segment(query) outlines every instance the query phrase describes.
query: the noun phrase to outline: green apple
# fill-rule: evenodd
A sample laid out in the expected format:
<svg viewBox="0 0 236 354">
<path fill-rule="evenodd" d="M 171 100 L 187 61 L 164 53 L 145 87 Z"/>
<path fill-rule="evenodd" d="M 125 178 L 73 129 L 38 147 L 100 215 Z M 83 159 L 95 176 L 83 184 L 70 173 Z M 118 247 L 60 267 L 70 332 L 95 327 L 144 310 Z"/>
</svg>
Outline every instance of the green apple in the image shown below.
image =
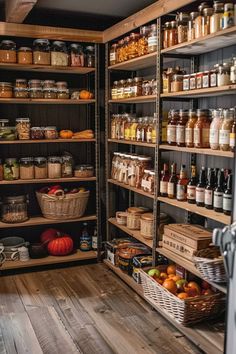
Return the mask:
<svg viewBox="0 0 236 354">
<path fill-rule="evenodd" d="M 188 284 L 186 283 L 188 282 L 184 279 L 179 279 L 181 280 L 176 281 L 177 289 L 183 291 L 184 289 L 184 285 Z"/>
<path fill-rule="evenodd" d="M 148 275 L 152 277 L 157 277 L 157 279 L 160 275 L 160 271 L 157 269 L 151 269 L 148 271 Z"/>
</svg>

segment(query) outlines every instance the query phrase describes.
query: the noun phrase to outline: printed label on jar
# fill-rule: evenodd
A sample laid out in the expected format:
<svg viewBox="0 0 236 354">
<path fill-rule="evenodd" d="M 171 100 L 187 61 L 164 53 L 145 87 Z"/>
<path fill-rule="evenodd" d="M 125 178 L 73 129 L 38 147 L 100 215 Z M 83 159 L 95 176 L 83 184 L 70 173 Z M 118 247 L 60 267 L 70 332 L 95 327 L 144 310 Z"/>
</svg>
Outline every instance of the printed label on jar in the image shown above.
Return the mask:
<svg viewBox="0 0 236 354">
<path fill-rule="evenodd" d="M 160 193 L 163 194 L 167 194 L 168 190 L 168 182 L 166 181 L 160 181 Z"/>
<path fill-rule="evenodd" d="M 196 89 L 196 79 L 194 78 L 190 78 L 190 87 L 191 91 L 192 89 Z"/>
<path fill-rule="evenodd" d="M 207 75 L 203 76 L 202 87 L 204 88 L 208 88 L 209 86 L 209 77 L 210 76 Z"/>
<path fill-rule="evenodd" d="M 196 198 L 196 186 L 187 186 L 187 199 L 190 200 L 195 200 Z"/>
<path fill-rule="evenodd" d="M 219 130 L 215 129 L 210 129 L 210 134 L 209 138 L 210 144 L 218 144 L 219 140 Z"/>
<path fill-rule="evenodd" d="M 168 183 L 167 187 L 167 191 L 168 195 L 174 195 L 175 193 L 175 184 L 173 183 Z"/>
<path fill-rule="evenodd" d="M 176 199 L 179 200 L 185 200 L 186 198 L 186 187 L 185 185 L 181 185 L 177 184 Z"/>
<path fill-rule="evenodd" d="M 151 192 L 151 181 L 148 181 L 143 179 L 141 183 L 141 187 L 142 187 L 149 192 Z"/>
<path fill-rule="evenodd" d="M 233 150 L 235 147 L 235 133 L 230 133 L 230 146 Z"/>
<path fill-rule="evenodd" d="M 176 141 L 176 126 L 172 125 L 167 125 L 167 141 L 170 143 L 175 143 Z"/>
<path fill-rule="evenodd" d="M 176 143 L 179 144 L 184 143 L 185 141 L 185 126 L 177 126 L 176 129 Z"/>
<path fill-rule="evenodd" d="M 201 130 L 198 128 L 194 128 L 194 144 L 201 144 Z"/>
<path fill-rule="evenodd" d="M 216 87 L 217 85 L 217 77 L 216 73 L 212 73 L 211 75 L 210 73 L 210 86 L 212 87 Z"/>
<path fill-rule="evenodd" d="M 132 165 L 128 167 L 128 177 L 134 176 L 136 171 L 136 169 L 134 165 Z"/>
<path fill-rule="evenodd" d="M 196 202 L 199 203 L 204 203 L 204 196 L 205 188 L 200 187 L 196 187 Z"/>
<path fill-rule="evenodd" d="M 131 96 L 131 91 L 132 93 L 131 88 L 132 87 L 126 87 L 125 86 L 124 91 L 125 96 Z"/>
<path fill-rule="evenodd" d="M 228 194 L 223 194 L 223 210 L 226 211 L 232 211 L 232 195 Z"/>
<path fill-rule="evenodd" d="M 229 145 L 230 139 L 230 130 L 220 130 L 219 133 L 219 144 L 221 145 L 225 145 L 223 144 Z"/>
<path fill-rule="evenodd" d="M 213 203 L 213 192 L 214 191 L 210 190 L 205 189 L 205 199 L 204 201 L 205 205 L 212 205 Z"/>
<path fill-rule="evenodd" d="M 192 144 L 193 142 L 193 129 L 191 128 L 185 128 L 185 143 L 188 144 Z"/>
<path fill-rule="evenodd" d="M 152 46 L 156 46 L 157 44 L 157 36 L 151 36 L 149 37 L 148 38 L 148 47 Z"/>
<path fill-rule="evenodd" d="M 185 78 L 183 81 L 183 90 L 186 91 L 184 90 L 189 90 L 189 78 Z"/>
<path fill-rule="evenodd" d="M 111 52 L 110 55 L 110 62 L 116 61 L 116 53 L 115 52 Z"/>
<path fill-rule="evenodd" d="M 217 208 L 222 209 L 223 207 L 223 192 L 214 192 L 214 208 Z"/>
</svg>

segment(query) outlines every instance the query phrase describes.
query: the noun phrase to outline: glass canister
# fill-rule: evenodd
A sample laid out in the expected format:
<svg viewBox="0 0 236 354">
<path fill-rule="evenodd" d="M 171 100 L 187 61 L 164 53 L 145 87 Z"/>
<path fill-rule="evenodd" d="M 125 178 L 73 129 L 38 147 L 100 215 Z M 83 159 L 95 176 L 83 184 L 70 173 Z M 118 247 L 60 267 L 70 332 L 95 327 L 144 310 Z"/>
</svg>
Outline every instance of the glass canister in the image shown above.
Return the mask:
<svg viewBox="0 0 236 354">
<path fill-rule="evenodd" d="M 153 213 L 145 213 L 141 215 L 140 232 L 140 233 L 144 238 L 148 239 L 152 239 L 154 234 L 154 224 L 153 226 L 154 217 Z"/>
<path fill-rule="evenodd" d="M 47 168 L 47 159 L 44 157 L 35 157 L 34 160 L 34 165 L 35 179 L 46 179 L 48 177 Z"/>
<path fill-rule="evenodd" d="M 144 81 L 142 83 L 142 96 L 145 96 L 152 95 L 152 82 L 148 80 Z"/>
<path fill-rule="evenodd" d="M 28 118 L 17 118 L 16 121 L 16 128 L 17 136 L 19 140 L 29 140 L 30 138 L 30 119 Z"/>
<path fill-rule="evenodd" d="M 20 179 L 24 180 L 28 180 L 34 179 L 34 158 L 30 157 L 25 157 L 20 159 Z"/>
<path fill-rule="evenodd" d="M 17 56 L 17 60 L 19 64 L 22 64 L 29 65 L 33 63 L 33 56 L 32 49 L 29 47 L 21 47 L 18 49 Z"/>
<path fill-rule="evenodd" d="M 142 95 L 142 84 L 143 80 L 142 77 L 136 77 L 133 79 L 132 86 L 132 97 L 137 97 Z"/>
<path fill-rule="evenodd" d="M 215 33 L 219 31 L 223 28 L 223 24 L 224 8 L 224 3 L 219 1 L 214 1 L 213 6 L 214 11 L 211 17 L 210 22 L 210 34 Z"/>
<path fill-rule="evenodd" d="M 51 52 L 51 65 L 54 66 L 68 66 L 69 64 L 69 59 L 66 43 L 62 41 L 55 41 L 52 43 Z"/>
<path fill-rule="evenodd" d="M 141 215 L 145 213 L 146 212 L 142 209 L 137 207 L 131 207 L 127 209 L 127 228 L 133 230 L 138 230 L 140 229 L 140 225 Z"/>
<path fill-rule="evenodd" d="M 50 156 L 52 157 L 48 157 L 48 178 L 54 179 L 57 178 L 61 178 L 62 176 L 62 161 L 61 157 L 55 156 Z"/>
<path fill-rule="evenodd" d="M 0 82 L 0 98 L 11 98 L 13 97 L 13 93 L 12 84 L 9 82 Z"/>
<path fill-rule="evenodd" d="M 31 128 L 31 132 L 30 136 L 32 140 L 39 140 L 44 139 L 44 129 L 41 127 L 33 127 Z"/>
<path fill-rule="evenodd" d="M 213 14 L 213 8 L 208 7 L 203 9 L 202 26 L 202 36 L 205 36 L 210 34 L 210 24 L 211 18 Z"/>
<path fill-rule="evenodd" d="M 9 223 L 19 223 L 28 220 L 28 214 L 27 209 L 28 203 L 28 199 L 26 195 L 22 195 L 18 196 L 12 196 L 6 197 L 3 199 L 2 206 L 2 222 Z"/>
<path fill-rule="evenodd" d="M 113 100 L 118 99 L 118 93 L 117 95 L 118 87 L 118 81 L 114 81 L 111 89 L 111 99 Z"/>
<path fill-rule="evenodd" d="M 85 48 L 86 58 L 86 66 L 92 68 L 96 67 L 95 66 L 95 54 L 94 50 L 95 50 L 94 46 L 88 46 Z"/>
<path fill-rule="evenodd" d="M 141 183 L 141 189 L 146 192 L 152 194 L 154 194 L 155 175 L 155 171 L 146 169 L 145 168 Z"/>
<path fill-rule="evenodd" d="M 143 26 L 141 27 L 140 28 L 140 35 L 138 43 L 138 56 L 142 56 L 148 53 L 148 36 L 150 31 L 150 27 L 148 26 Z"/>
<path fill-rule="evenodd" d="M 131 121 L 131 117 L 128 117 L 126 123 L 125 121 L 124 130 L 124 139 L 127 140 L 131 140 L 131 127 L 132 123 Z"/>
<path fill-rule="evenodd" d="M 14 92 L 14 97 L 17 98 L 27 98 L 29 97 L 29 93 L 27 81 L 26 79 L 16 79 L 15 83 Z"/>
<path fill-rule="evenodd" d="M 233 124 L 234 116 L 234 111 L 229 109 L 224 109 L 223 112 L 223 119 L 220 126 L 219 133 L 219 144 L 220 150 L 224 151 L 228 151 L 230 148 L 230 137 L 231 129 Z"/>
<path fill-rule="evenodd" d="M 119 81 L 117 87 L 117 99 L 123 99 L 124 97 L 124 93 L 126 82 L 126 80 L 122 80 L 124 79 L 120 80 Z"/>
<path fill-rule="evenodd" d="M 172 78 L 171 85 L 171 92 L 178 92 L 183 91 L 183 75 L 181 74 L 174 74 Z"/>
<path fill-rule="evenodd" d="M 165 49 L 169 47 L 169 37 L 171 26 L 170 22 L 166 22 L 164 26 L 163 37 L 163 49 Z"/>
<path fill-rule="evenodd" d="M 62 162 L 61 169 L 62 177 L 64 178 L 68 178 L 73 177 L 73 160 L 72 156 L 68 155 L 64 155 L 66 156 L 62 156 Z"/>
<path fill-rule="evenodd" d="M 83 47 L 79 44 L 75 43 L 72 43 L 70 46 L 70 65 L 76 67 L 84 67 L 85 65 L 85 55 L 83 51 Z"/>
<path fill-rule="evenodd" d="M 183 43 L 187 41 L 187 33 L 188 25 L 189 15 L 186 13 L 181 12 L 176 16 L 177 24 L 177 34 L 178 44 L 179 44 Z"/>
<path fill-rule="evenodd" d="M 58 138 L 58 134 L 56 126 L 48 126 L 44 128 L 44 135 L 45 139 L 56 139 Z"/>
<path fill-rule="evenodd" d="M 229 85 L 230 83 L 230 65 L 227 63 L 223 63 L 223 65 L 219 65 L 218 67 L 217 76 L 217 85 L 218 87 L 223 86 Z"/>
<path fill-rule="evenodd" d="M 210 137 L 209 135 L 210 148 L 213 150 L 218 150 L 219 148 L 219 132 L 222 121 L 222 110 L 213 110 L 212 113 L 212 121 L 210 127 Z"/>
<path fill-rule="evenodd" d="M 137 57 L 138 55 L 138 46 L 139 34 L 133 33 L 130 34 L 129 44 L 129 48 L 128 53 L 129 51 L 128 58 L 129 60 Z"/>
<path fill-rule="evenodd" d="M 33 64 L 40 65 L 47 65 L 49 66 L 51 62 L 50 51 L 50 45 L 49 40 L 45 39 L 36 39 L 33 43 Z"/>
<path fill-rule="evenodd" d="M 4 180 L 15 180 L 19 179 L 19 164 L 17 159 L 15 158 L 6 158 L 3 167 L 3 172 Z"/>
<path fill-rule="evenodd" d="M 42 81 L 40 80 L 29 80 L 28 84 L 29 86 L 29 94 L 30 98 L 37 99 L 41 99 L 43 98 Z"/>
<path fill-rule="evenodd" d="M 16 47 L 16 43 L 10 40 L 3 40 L 0 44 L 0 63 L 15 63 L 17 62 Z"/>
<path fill-rule="evenodd" d="M 223 29 L 225 29 L 233 26 L 234 24 L 234 3 L 229 1 L 230 2 L 225 3 L 224 6 L 223 23 Z"/>
<path fill-rule="evenodd" d="M 197 39 L 203 36 L 202 29 L 203 14 L 203 10 L 206 8 L 208 8 L 208 4 L 206 2 L 202 2 L 198 7 L 198 11 L 199 11 L 198 15 L 195 20 L 195 39 Z"/>
<path fill-rule="evenodd" d="M 145 169 L 149 169 L 150 167 L 151 159 L 152 159 L 151 157 L 143 156 L 138 156 L 137 158 L 138 162 L 137 160 L 136 177 L 136 188 L 141 188 L 141 184 Z"/>
<path fill-rule="evenodd" d="M 185 145 L 190 148 L 194 147 L 194 127 L 197 120 L 197 116 L 196 111 L 190 109 L 188 115 L 188 120 L 185 127 Z"/>
<path fill-rule="evenodd" d="M 176 21 L 172 21 L 170 22 L 169 39 L 169 45 L 170 47 L 175 45 L 178 44 L 178 36 L 177 27 L 177 23 Z"/>
<path fill-rule="evenodd" d="M 138 122 L 137 118 L 133 118 L 131 122 L 130 133 L 130 140 L 135 141 L 136 141 L 137 132 Z"/>
<path fill-rule="evenodd" d="M 57 99 L 58 95 L 57 94 L 57 90 L 54 88 L 44 88 L 43 91 L 43 98 L 46 99 Z"/>
<path fill-rule="evenodd" d="M 187 41 L 191 41 L 195 39 L 195 21 L 197 17 L 198 19 L 199 13 L 197 12 L 191 12 L 190 15 L 189 22 L 188 20 L 187 37 Z"/>
<path fill-rule="evenodd" d="M 148 53 L 152 53 L 157 51 L 157 28 L 156 24 L 152 24 L 150 27 L 150 31 L 148 35 Z"/>
<path fill-rule="evenodd" d="M 113 44 L 112 44 L 110 48 L 109 59 L 110 65 L 114 65 L 118 62 L 117 59 L 117 44 L 115 43 Z"/>
<path fill-rule="evenodd" d="M 209 138 L 210 128 L 209 111 L 207 110 L 198 109 L 197 112 L 197 116 L 198 118 L 194 126 L 194 147 L 197 148 L 209 148 Z"/>
</svg>

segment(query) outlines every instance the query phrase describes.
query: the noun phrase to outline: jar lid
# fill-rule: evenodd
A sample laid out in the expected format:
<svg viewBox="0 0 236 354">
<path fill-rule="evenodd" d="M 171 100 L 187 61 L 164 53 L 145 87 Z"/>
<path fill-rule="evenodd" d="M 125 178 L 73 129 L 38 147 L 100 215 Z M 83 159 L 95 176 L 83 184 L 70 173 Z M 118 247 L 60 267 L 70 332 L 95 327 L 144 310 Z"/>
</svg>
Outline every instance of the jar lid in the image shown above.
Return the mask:
<svg viewBox="0 0 236 354">
<path fill-rule="evenodd" d="M 42 130 L 44 128 L 40 127 L 31 127 L 31 130 Z"/>
<path fill-rule="evenodd" d="M 16 43 L 14 41 L 8 40 L 3 40 L 2 39 L 1 44 L 14 45 L 15 47 Z"/>
<path fill-rule="evenodd" d="M 4 201 L 8 203 L 13 203 L 26 202 L 27 200 L 27 196 L 25 195 L 21 195 L 17 196 L 10 196 L 4 197 Z"/>
<path fill-rule="evenodd" d="M 33 45 L 38 44 L 44 44 L 49 45 L 50 43 L 48 39 L 36 39 L 35 41 L 34 39 Z"/>
<path fill-rule="evenodd" d="M 55 80 L 44 80 L 42 83 L 43 85 L 48 84 L 55 84 Z"/>
<path fill-rule="evenodd" d="M 146 169 L 145 168 L 144 173 L 149 174 L 150 174 L 151 170 Z"/>
<path fill-rule="evenodd" d="M 137 156 L 138 160 L 143 161 L 149 161 L 153 158 L 149 157 L 143 156 L 138 156 L 138 158 Z"/>
<path fill-rule="evenodd" d="M 75 168 L 75 170 L 83 171 L 86 170 L 91 170 L 89 171 L 93 170 L 93 166 L 91 165 L 76 165 Z"/>
<path fill-rule="evenodd" d="M 183 75 L 184 78 L 188 78 L 190 75 L 191 74 L 187 74 Z"/>
<path fill-rule="evenodd" d="M 154 219 L 153 213 L 144 213 L 141 217 L 142 220 L 153 221 Z"/>
<path fill-rule="evenodd" d="M 27 92 L 30 90 L 28 88 L 16 87 L 14 87 L 14 92 Z"/>
<path fill-rule="evenodd" d="M 56 162 L 60 161 L 61 163 L 61 157 L 57 156 L 49 156 L 48 159 L 49 162 Z"/>
<path fill-rule="evenodd" d="M 45 92 L 55 92 L 55 94 L 58 90 L 56 88 L 52 87 L 47 87 L 42 89 L 44 93 Z M 40 90 L 38 89 L 37 89 L 35 90 Z"/>
<path fill-rule="evenodd" d="M 143 209 L 136 207 L 129 207 L 127 210 L 129 213 L 139 215 L 137 214 L 141 214 L 145 212 Z"/>
<path fill-rule="evenodd" d="M 21 159 L 20 157 L 20 162 L 31 162 L 35 159 L 32 157 L 22 157 Z"/>
<path fill-rule="evenodd" d="M 65 155 L 61 157 L 63 161 L 69 161 L 73 160 L 72 156 L 68 155 Z"/>
<path fill-rule="evenodd" d="M 208 117 L 209 113 L 209 110 L 205 109 L 197 109 L 197 115 L 199 116 L 203 115 L 207 115 Z"/>
<path fill-rule="evenodd" d="M 56 126 L 48 126 L 43 129 L 45 130 L 57 130 Z"/>
<path fill-rule="evenodd" d="M 42 162 L 46 162 L 47 160 L 47 158 L 45 157 L 35 157 L 34 160 L 36 162 L 40 162 L 38 163 Z"/>
<path fill-rule="evenodd" d="M 0 119 L 0 123 L 9 123 L 9 119 Z"/>
<path fill-rule="evenodd" d="M 94 46 L 87 46 L 85 49 L 88 51 L 94 52 Z"/>
<path fill-rule="evenodd" d="M 41 86 L 42 82 L 43 81 L 36 79 L 32 79 L 31 81 L 30 79 L 28 83 L 31 84 L 40 84 Z"/>
<path fill-rule="evenodd" d="M 28 122 L 26 123 L 30 122 L 30 118 L 18 118 L 17 117 L 16 122 Z"/>
<path fill-rule="evenodd" d="M 70 43 L 70 48 L 81 49 L 83 48 L 81 44 L 77 43 L 72 43 L 71 45 Z"/>
<path fill-rule="evenodd" d="M 149 174 L 153 176 L 155 176 L 155 171 L 154 170 L 150 170 Z"/>
<path fill-rule="evenodd" d="M 5 161 L 5 163 L 10 163 L 8 164 L 15 163 L 18 161 L 17 158 L 6 158 Z"/>
<path fill-rule="evenodd" d="M 134 77 L 133 81 L 134 79 L 134 82 L 138 82 L 143 80 L 143 78 L 141 77 Z"/>
<path fill-rule="evenodd" d="M 21 47 L 17 50 L 20 51 L 27 51 L 25 52 L 29 51 L 27 52 L 31 51 L 30 52 L 33 50 L 29 47 Z"/>
<path fill-rule="evenodd" d="M 3 86 L 12 87 L 12 84 L 9 82 L 0 82 L 0 86 Z"/>
<path fill-rule="evenodd" d="M 18 78 L 17 80 L 16 78 L 16 83 L 27 83 L 27 80 L 22 78 Z"/>
</svg>

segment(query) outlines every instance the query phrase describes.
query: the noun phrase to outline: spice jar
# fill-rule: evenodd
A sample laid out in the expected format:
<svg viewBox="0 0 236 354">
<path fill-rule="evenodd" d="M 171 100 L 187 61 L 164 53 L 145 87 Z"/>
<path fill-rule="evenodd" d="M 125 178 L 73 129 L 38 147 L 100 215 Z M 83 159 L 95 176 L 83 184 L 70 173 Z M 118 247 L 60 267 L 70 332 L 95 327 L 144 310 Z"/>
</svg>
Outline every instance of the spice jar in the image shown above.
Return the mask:
<svg viewBox="0 0 236 354">
<path fill-rule="evenodd" d="M 212 150 L 216 150 L 219 149 L 219 131 L 221 126 L 222 120 L 222 111 L 220 110 L 213 110 L 212 113 L 212 121 L 210 127 L 210 134 L 209 139 L 210 147 Z"/>
<path fill-rule="evenodd" d="M 16 43 L 10 40 L 3 40 L 0 44 L 0 63 L 16 63 L 17 59 L 16 58 Z"/>
<path fill-rule="evenodd" d="M 64 155 L 66 156 L 62 156 L 62 166 L 61 164 L 62 176 L 64 178 L 68 178 L 73 177 L 73 160 L 72 156 L 68 155 Z"/>
<path fill-rule="evenodd" d="M 218 67 L 217 78 L 217 85 L 218 87 L 228 85 L 230 84 L 230 67 L 228 63 L 223 63 L 223 65 L 219 65 Z"/>
<path fill-rule="evenodd" d="M 138 56 L 138 46 L 139 34 L 133 33 L 131 33 L 129 38 L 129 42 L 128 57 L 129 60 L 134 58 Z"/>
<path fill-rule="evenodd" d="M 44 129 L 41 127 L 33 127 L 31 128 L 31 132 L 30 136 L 32 140 L 39 140 L 44 139 Z"/>
<path fill-rule="evenodd" d="M 50 156 L 52 157 L 48 157 L 48 178 L 54 179 L 55 178 L 61 178 L 62 172 L 61 157 L 55 156 Z"/>
<path fill-rule="evenodd" d="M 74 172 L 74 176 L 78 178 L 86 178 L 93 177 L 94 175 L 94 169 L 92 165 L 76 165 L 75 168 Z M 115 157 L 116 156 L 115 154 L 117 153 L 114 153 Z M 111 178 L 113 178 L 112 175 Z"/>
<path fill-rule="evenodd" d="M 220 126 L 219 135 L 219 142 L 220 150 L 224 151 L 228 151 L 229 149 L 231 128 L 232 128 L 234 117 L 234 112 L 233 110 L 225 109 L 223 111 L 223 119 Z"/>
<path fill-rule="evenodd" d="M 176 128 L 177 122 L 179 118 L 179 111 L 177 110 L 170 110 L 169 113 L 169 115 L 167 127 L 167 143 L 170 145 L 176 145 Z"/>
<path fill-rule="evenodd" d="M 26 195 L 23 195 L 19 196 L 14 196 L 4 197 L 2 205 L 2 222 L 9 223 L 19 223 L 28 220 L 27 208 L 28 200 L 27 196 Z"/>
<path fill-rule="evenodd" d="M 187 74 L 183 76 L 183 89 L 184 91 L 188 91 L 190 88 L 190 76 L 191 75 Z"/>
<path fill-rule="evenodd" d="M 132 97 L 137 97 L 142 95 L 142 85 L 143 79 L 140 77 L 136 77 L 133 79 L 132 90 Z"/>
<path fill-rule="evenodd" d="M 177 27 L 177 23 L 176 21 L 172 21 L 170 22 L 169 39 L 169 45 L 170 47 L 175 45 L 178 44 L 178 38 Z"/>
<path fill-rule="evenodd" d="M 188 23 L 189 15 L 186 13 L 182 13 L 182 12 L 177 15 L 177 38 L 178 44 L 179 44 L 183 43 L 187 41 L 187 35 Z"/>
<path fill-rule="evenodd" d="M 210 127 L 209 112 L 208 110 L 204 110 L 198 109 L 197 112 L 197 116 L 198 118 L 194 126 L 194 147 L 197 148 L 209 148 L 209 135 Z"/>
<path fill-rule="evenodd" d="M 34 179 L 34 159 L 31 157 L 20 158 L 20 179 L 24 180 L 33 179 Z"/>
<path fill-rule="evenodd" d="M 51 65 L 54 66 L 68 66 L 69 63 L 68 56 L 67 48 L 65 42 L 59 41 L 55 41 L 52 43 L 51 54 Z"/>
<path fill-rule="evenodd" d="M 176 125 L 176 145 L 181 147 L 185 146 L 185 126 L 188 120 L 188 115 L 189 111 L 180 109 L 182 110 L 179 110 L 179 118 Z"/>
<path fill-rule="evenodd" d="M 203 76 L 203 72 L 198 72 L 196 75 L 196 87 L 197 89 L 201 89 L 202 88 Z"/>
<path fill-rule="evenodd" d="M 197 17 L 198 19 L 199 13 L 197 12 L 191 12 L 190 14 L 190 18 L 188 22 L 187 35 L 187 41 L 191 41 L 195 39 L 195 21 Z"/>
<path fill-rule="evenodd" d="M 139 230 L 140 228 L 140 223 L 141 215 L 144 214 L 144 210 L 140 208 L 136 207 L 131 207 L 127 209 L 127 228 L 133 230 Z"/>
<path fill-rule="evenodd" d="M 44 133 L 45 139 L 57 139 L 58 137 L 57 128 L 54 126 L 48 126 L 44 128 Z"/>
<path fill-rule="evenodd" d="M 225 29 L 233 26 L 234 24 L 234 3 L 232 2 L 228 2 L 224 4 L 223 24 L 223 29 Z"/>
<path fill-rule="evenodd" d="M 150 27 L 148 26 L 144 26 L 140 27 L 140 36 L 138 42 L 138 56 L 142 56 L 147 54 L 148 52 L 148 36 L 150 31 Z"/>
<path fill-rule="evenodd" d="M 138 156 L 137 159 L 136 176 L 136 188 L 141 188 L 141 184 L 145 169 L 149 169 L 151 160 L 151 157 L 143 156 Z"/>
<path fill-rule="evenodd" d="M 11 83 L 7 82 L 0 82 L 0 98 L 12 98 L 13 96 L 13 92 Z"/>
<path fill-rule="evenodd" d="M 50 55 L 50 44 L 48 40 L 46 39 L 36 39 L 33 43 L 33 63 L 37 65 L 50 65 L 51 58 Z"/>
<path fill-rule="evenodd" d="M 16 128 L 17 136 L 19 140 L 26 140 L 30 139 L 30 119 L 28 118 L 17 118 L 16 121 Z"/>
<path fill-rule="evenodd" d="M 76 67 L 84 67 L 85 65 L 85 56 L 83 51 L 83 47 L 80 45 L 76 43 L 72 43 L 70 46 L 70 65 Z"/>
<path fill-rule="evenodd" d="M 183 75 L 179 74 L 174 74 L 171 82 L 171 92 L 178 92 L 183 91 Z"/>
<path fill-rule="evenodd" d="M 112 45 L 110 49 L 110 53 L 109 57 L 110 65 L 115 65 L 117 62 L 117 44 L 115 43 L 113 44 Z"/>
<path fill-rule="evenodd" d="M 94 46 L 88 46 L 85 48 L 86 58 L 86 66 L 89 67 L 94 68 L 95 66 L 95 59 Z"/>
<path fill-rule="evenodd" d="M 141 183 L 141 189 L 146 192 L 152 194 L 154 194 L 154 190 L 155 176 L 155 171 L 151 170 L 149 170 L 145 169 L 144 172 Z"/>
<path fill-rule="evenodd" d="M 219 31 L 223 28 L 223 24 L 224 8 L 224 2 L 214 1 L 213 7 L 214 11 L 211 17 L 210 22 L 210 34 L 215 33 Z"/>
<path fill-rule="evenodd" d="M 202 81 L 202 88 L 209 88 L 210 86 L 210 75 L 209 71 L 205 71 L 203 72 Z"/>
<path fill-rule="evenodd" d="M 196 73 L 194 73 L 190 75 L 190 90 L 195 90 L 196 88 Z"/>
<path fill-rule="evenodd" d="M 148 239 L 152 239 L 154 234 L 154 227 L 153 223 L 154 219 L 153 213 L 145 213 L 141 215 L 140 222 L 140 233 L 144 238 Z"/>
<path fill-rule="evenodd" d="M 4 180 L 15 180 L 19 179 L 19 166 L 18 162 L 16 158 L 8 158 L 4 160 L 6 161 L 5 162 L 3 166 L 3 170 Z"/>
<path fill-rule="evenodd" d="M 203 9 L 202 26 L 202 36 L 205 36 L 210 34 L 210 25 L 211 17 L 213 14 L 213 8 L 209 8 L 207 7 Z"/>
<path fill-rule="evenodd" d="M 34 165 L 35 179 L 46 179 L 48 175 L 47 170 L 47 159 L 44 157 L 35 157 L 34 160 Z"/>
<path fill-rule="evenodd" d="M 147 49 L 148 53 L 152 53 L 157 51 L 157 29 L 156 24 L 152 24 L 150 28 L 150 31 L 148 35 L 148 47 Z"/>
<path fill-rule="evenodd" d="M 194 147 L 194 127 L 197 120 L 197 116 L 196 111 L 192 110 L 189 110 L 188 116 L 189 118 L 186 124 L 185 129 L 185 145 L 190 148 Z"/>
<path fill-rule="evenodd" d="M 17 60 L 19 64 L 31 65 L 33 62 L 33 56 L 32 49 L 28 47 L 21 47 L 18 49 L 17 56 Z"/>
<path fill-rule="evenodd" d="M 163 37 L 163 48 L 165 49 L 169 47 L 169 35 L 171 27 L 171 26 L 170 22 L 166 22 L 164 26 Z"/>
</svg>

